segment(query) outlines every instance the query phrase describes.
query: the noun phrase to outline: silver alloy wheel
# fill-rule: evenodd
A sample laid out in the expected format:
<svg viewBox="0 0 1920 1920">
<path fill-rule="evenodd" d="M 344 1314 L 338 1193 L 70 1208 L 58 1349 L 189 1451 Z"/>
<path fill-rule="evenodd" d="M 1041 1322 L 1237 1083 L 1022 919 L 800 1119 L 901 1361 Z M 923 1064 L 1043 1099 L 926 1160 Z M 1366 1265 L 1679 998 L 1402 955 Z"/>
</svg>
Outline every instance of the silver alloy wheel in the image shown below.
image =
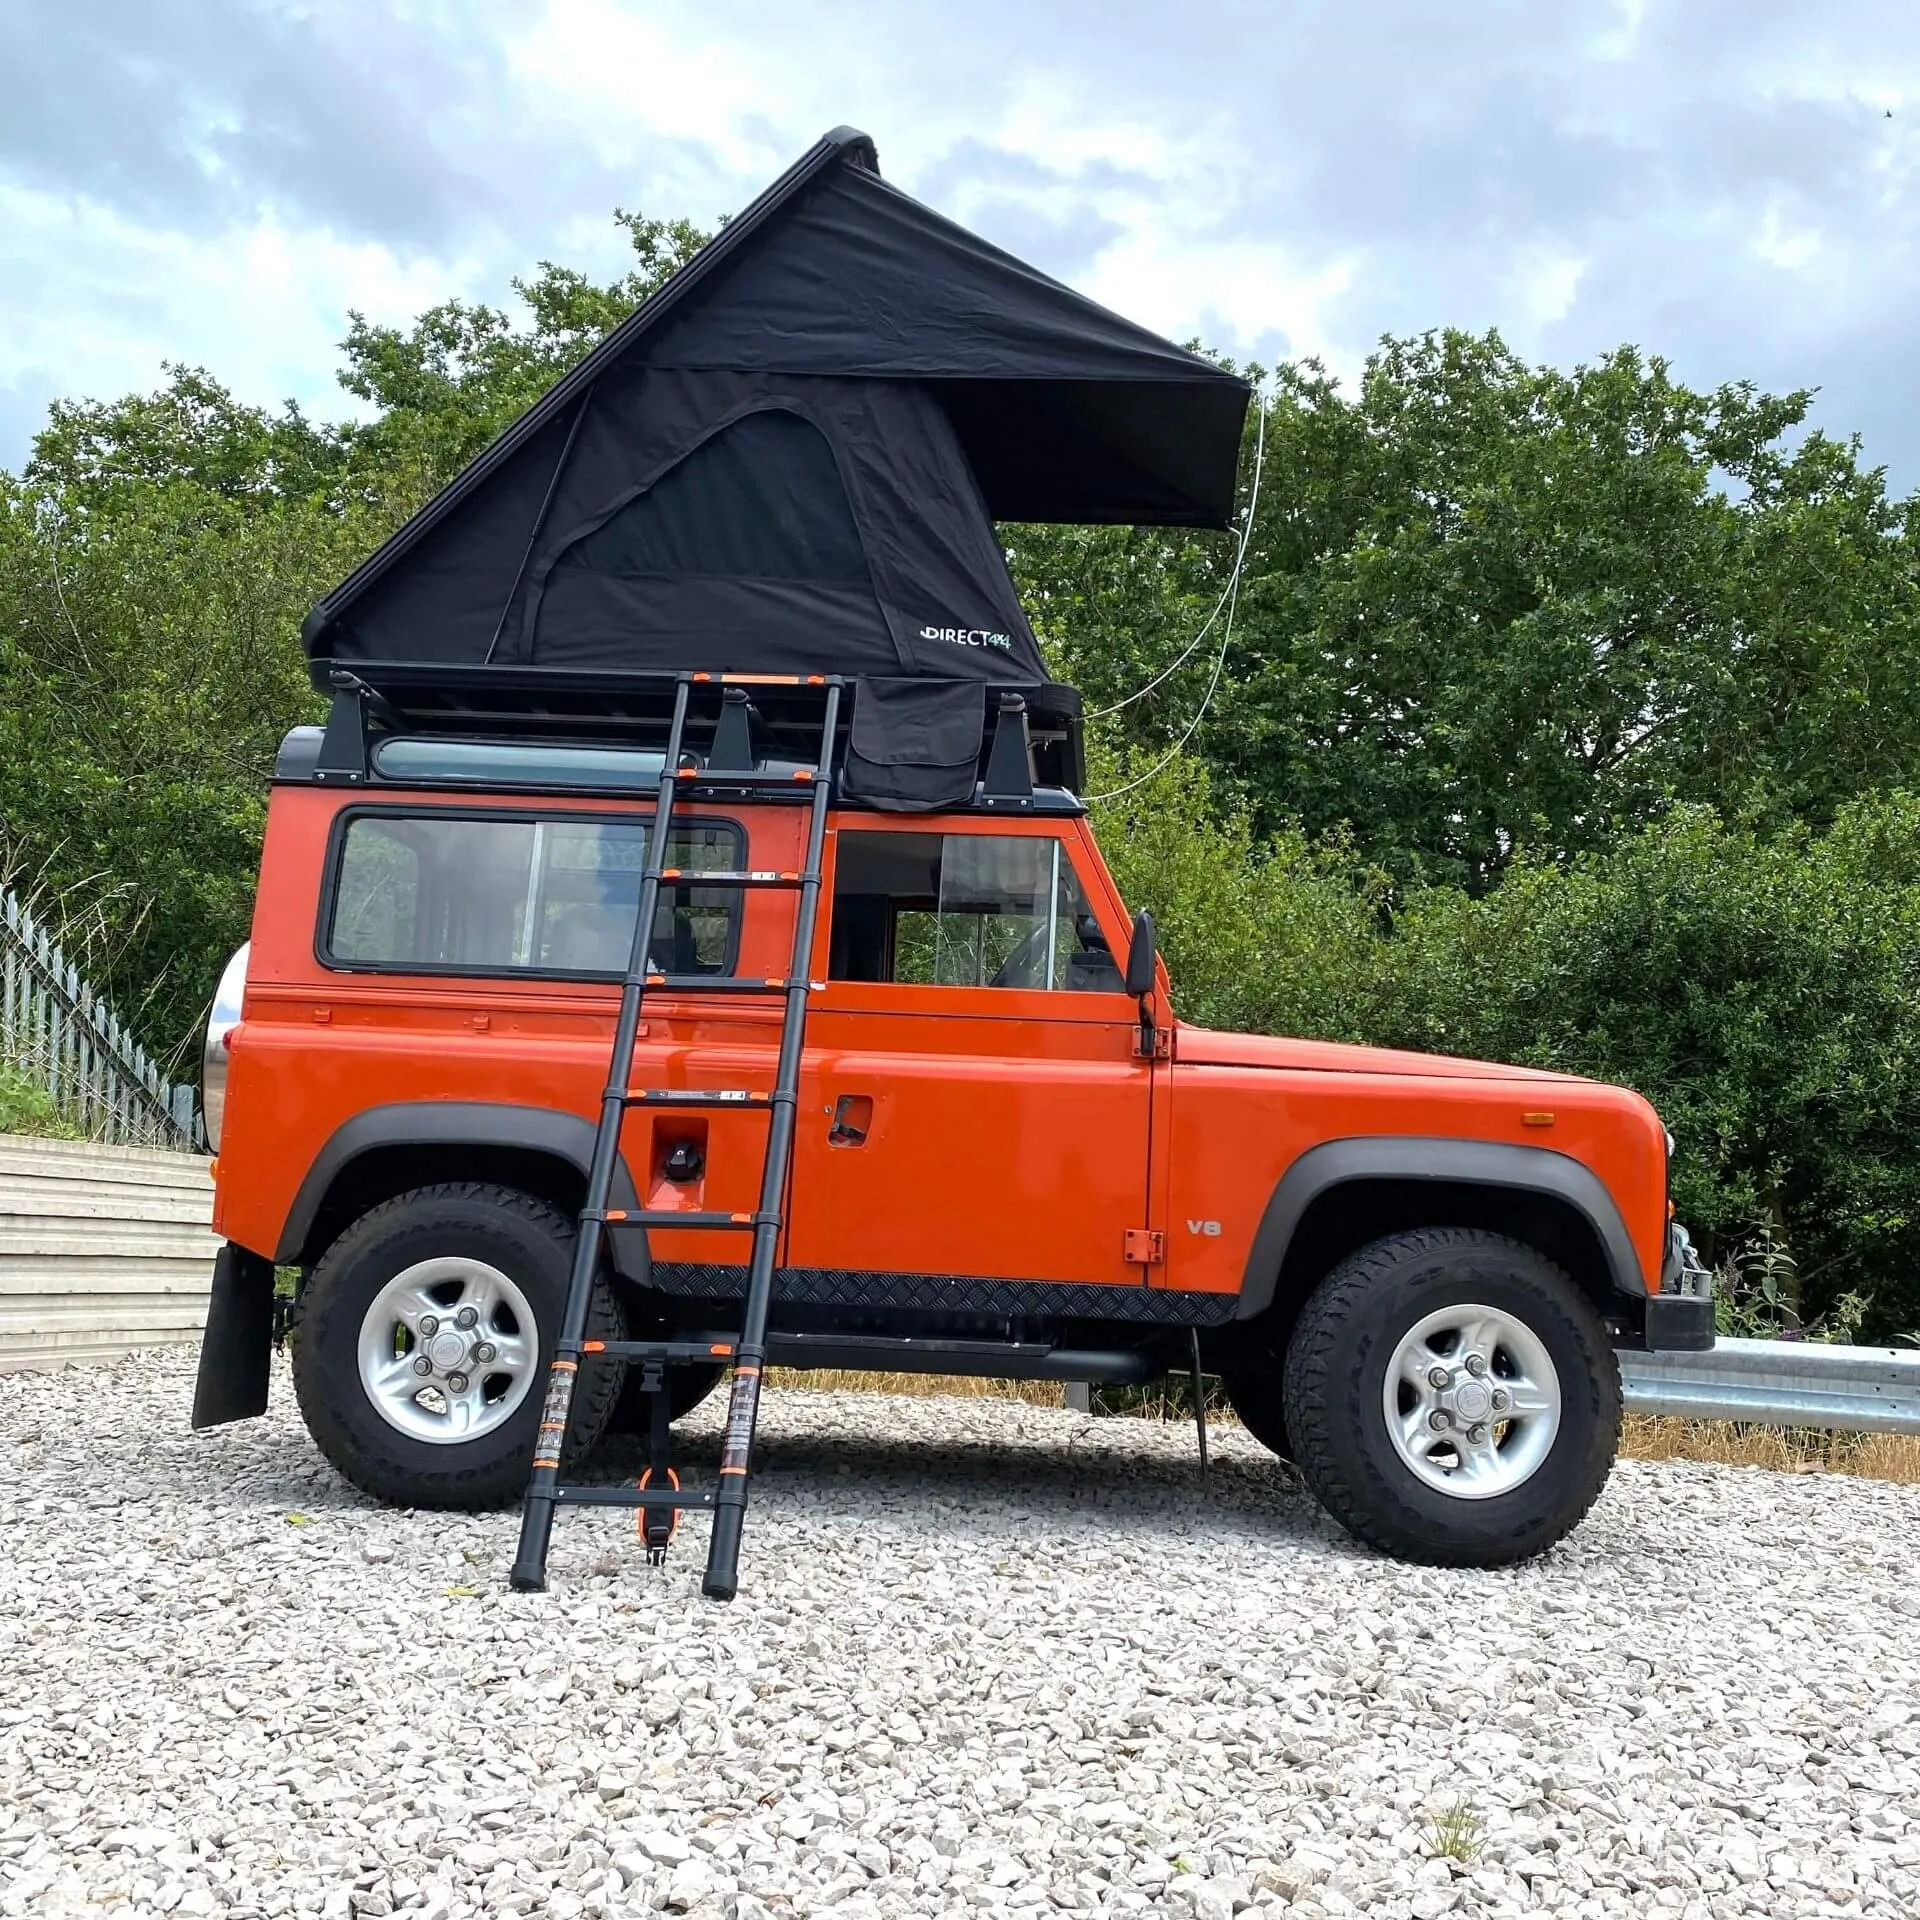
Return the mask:
<svg viewBox="0 0 1920 1920">
<path fill-rule="evenodd" d="M 1543 1341 L 1523 1321 L 1503 1309 L 1463 1302 L 1428 1314 L 1405 1333 L 1390 1358 L 1383 1386 L 1383 1407 L 1388 1433 L 1401 1460 L 1424 1483 L 1458 1499 L 1487 1499 L 1511 1492 L 1530 1478 L 1545 1461 L 1560 1427 L 1563 1400 L 1557 1374 Z"/>
<path fill-rule="evenodd" d="M 370 1401 L 387 1423 L 408 1437 L 436 1444 L 460 1444 L 488 1433 L 510 1418 L 526 1397 L 538 1367 L 537 1323 L 525 1292 L 509 1276 L 483 1261 L 457 1256 L 427 1260 L 406 1268 L 386 1284 L 364 1314 L 358 1345 L 359 1376 Z"/>
</svg>

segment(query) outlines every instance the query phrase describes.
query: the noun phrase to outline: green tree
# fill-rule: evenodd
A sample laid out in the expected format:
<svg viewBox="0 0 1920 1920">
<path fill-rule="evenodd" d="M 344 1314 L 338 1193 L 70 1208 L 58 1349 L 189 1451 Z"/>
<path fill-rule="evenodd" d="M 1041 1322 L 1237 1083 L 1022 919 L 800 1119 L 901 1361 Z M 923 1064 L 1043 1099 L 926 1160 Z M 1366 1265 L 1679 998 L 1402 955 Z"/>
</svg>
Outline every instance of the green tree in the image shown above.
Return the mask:
<svg viewBox="0 0 1920 1920">
<path fill-rule="evenodd" d="M 1225 671 L 1193 744 L 1268 832 L 1294 819 L 1316 832 L 1342 825 L 1402 883 L 1422 878 L 1484 890 L 1523 848 L 1558 856 L 1605 844 L 1675 801 L 1702 800 L 1759 823 L 1828 819 L 1849 796 L 1920 777 L 1920 627 L 1909 503 L 1893 503 L 1854 447 L 1802 430 L 1810 395 L 1767 396 L 1737 384 L 1702 395 L 1677 384 L 1665 363 L 1626 348 L 1570 372 L 1526 366 L 1495 337 L 1440 333 L 1384 343 L 1349 398 L 1312 365 L 1281 369 L 1266 417 L 1264 475 Z M 1171 668 L 1223 594 L 1233 539 L 1107 530 L 1015 530 L 1012 551 L 1057 663 L 1100 710 L 1167 676 L 1105 722 L 1135 752 L 1163 751 L 1199 710 L 1222 628 Z M 1241 495 L 1250 488 L 1251 425 Z"/>
</svg>

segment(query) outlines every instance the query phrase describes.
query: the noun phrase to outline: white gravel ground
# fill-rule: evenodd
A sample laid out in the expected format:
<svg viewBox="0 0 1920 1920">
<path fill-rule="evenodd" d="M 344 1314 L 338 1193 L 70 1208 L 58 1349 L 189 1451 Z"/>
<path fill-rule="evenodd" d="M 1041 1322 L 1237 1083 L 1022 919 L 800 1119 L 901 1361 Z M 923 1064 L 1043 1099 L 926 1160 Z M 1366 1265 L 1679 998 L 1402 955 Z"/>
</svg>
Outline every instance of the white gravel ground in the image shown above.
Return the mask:
<svg viewBox="0 0 1920 1920">
<path fill-rule="evenodd" d="M 645 1569 L 620 1514 L 562 1514 L 549 1595 L 506 1590 L 515 1519 L 391 1513 L 346 1490 L 310 1449 L 280 1377 L 269 1420 L 190 1435 L 190 1355 L 178 1353 L 0 1383 L 0 1914 L 543 1914 L 681 1910 L 701 1917 L 934 1915 L 985 1909 L 1227 1916 L 1248 1906 L 1300 1915 L 1920 1914 L 1919 1488 L 1677 1465 L 1627 1464 L 1576 1538 L 1537 1566 L 1494 1576 L 1404 1569 L 1354 1549 L 1243 1435 L 1225 1434 L 1211 1491 L 1196 1487 L 1189 1432 L 993 1403 L 770 1394 L 742 1598 L 722 1610 L 697 1595 L 704 1529 L 691 1527 L 663 1575 Z"/>
</svg>

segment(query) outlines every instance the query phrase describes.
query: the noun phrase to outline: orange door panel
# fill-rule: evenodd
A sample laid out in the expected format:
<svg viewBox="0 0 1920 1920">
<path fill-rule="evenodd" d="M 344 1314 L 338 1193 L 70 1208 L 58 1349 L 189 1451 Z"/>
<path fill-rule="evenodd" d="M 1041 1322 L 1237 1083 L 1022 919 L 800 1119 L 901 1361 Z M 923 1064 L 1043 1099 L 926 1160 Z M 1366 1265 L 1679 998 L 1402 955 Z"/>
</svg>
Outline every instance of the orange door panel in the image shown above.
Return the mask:
<svg viewBox="0 0 1920 1920">
<path fill-rule="evenodd" d="M 798 1117 L 787 1262 L 792 1266 L 1121 1284 L 1143 1284 L 1148 1270 L 1124 1261 L 1125 1231 L 1147 1224 L 1149 1068 L 1132 1056 L 1133 1028 L 1128 1019 L 1064 1018 L 1043 1004 L 1066 996 L 1003 992 L 997 997 L 1040 1009 L 999 1014 L 947 1013 L 926 1008 L 943 997 L 983 998 L 952 989 L 834 985 L 815 996 Z"/>
<path fill-rule="evenodd" d="M 840 819 L 830 852 L 817 973 L 835 973 L 812 997 L 796 1131 L 787 1264 L 798 1267 L 1124 1285 L 1145 1285 L 1151 1269 L 1126 1261 L 1126 1233 L 1149 1222 L 1152 1066 L 1136 1056 L 1137 1010 L 1112 973 L 1113 991 L 1020 985 L 987 985 L 987 972 L 1074 975 L 1048 939 L 1043 953 L 1033 937 L 983 963 L 973 984 L 930 984 L 923 950 L 916 985 L 898 959 L 863 973 L 851 936 L 872 940 L 877 887 L 924 932 L 930 917 L 909 875 L 939 841 L 943 874 L 975 861 L 970 887 L 992 889 L 992 868 L 1026 865 L 1029 846 L 1057 900 L 1062 875 L 1115 953 L 1124 953 L 1126 920 L 1103 868 L 1088 855 L 1081 821 L 948 821 L 922 816 L 913 821 Z M 941 882 L 940 913 L 964 916 Z M 849 917 L 835 938 L 833 911 Z M 886 942 L 862 950 L 870 963 Z"/>
</svg>

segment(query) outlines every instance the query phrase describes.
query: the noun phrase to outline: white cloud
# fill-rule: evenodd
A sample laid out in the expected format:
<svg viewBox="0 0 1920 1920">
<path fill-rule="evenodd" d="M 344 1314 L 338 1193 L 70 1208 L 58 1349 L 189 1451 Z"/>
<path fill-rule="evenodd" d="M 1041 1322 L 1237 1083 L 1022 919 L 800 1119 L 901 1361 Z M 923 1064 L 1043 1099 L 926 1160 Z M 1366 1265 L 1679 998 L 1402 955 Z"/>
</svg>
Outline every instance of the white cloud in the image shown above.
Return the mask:
<svg viewBox="0 0 1920 1920">
<path fill-rule="evenodd" d="M 0 385 L 43 386 L 69 397 L 110 397 L 159 384 L 163 361 L 201 363 L 243 397 L 265 403 L 292 396 L 337 416 L 351 404 L 332 379 L 349 307 L 378 319 L 402 321 L 447 292 L 448 263 L 402 260 L 380 243 L 345 241 L 323 232 L 294 232 L 270 216 L 205 238 L 153 230 L 93 203 L 0 184 L 0 287 L 34 286 L 32 302 L 7 302 L 7 323 L 0 326 Z"/>
<path fill-rule="evenodd" d="M 1791 273 L 1798 273 L 1816 260 L 1821 250 L 1820 234 L 1812 229 L 1795 226 L 1776 203 L 1768 206 L 1753 245 L 1754 252 L 1770 265 Z"/>
</svg>

